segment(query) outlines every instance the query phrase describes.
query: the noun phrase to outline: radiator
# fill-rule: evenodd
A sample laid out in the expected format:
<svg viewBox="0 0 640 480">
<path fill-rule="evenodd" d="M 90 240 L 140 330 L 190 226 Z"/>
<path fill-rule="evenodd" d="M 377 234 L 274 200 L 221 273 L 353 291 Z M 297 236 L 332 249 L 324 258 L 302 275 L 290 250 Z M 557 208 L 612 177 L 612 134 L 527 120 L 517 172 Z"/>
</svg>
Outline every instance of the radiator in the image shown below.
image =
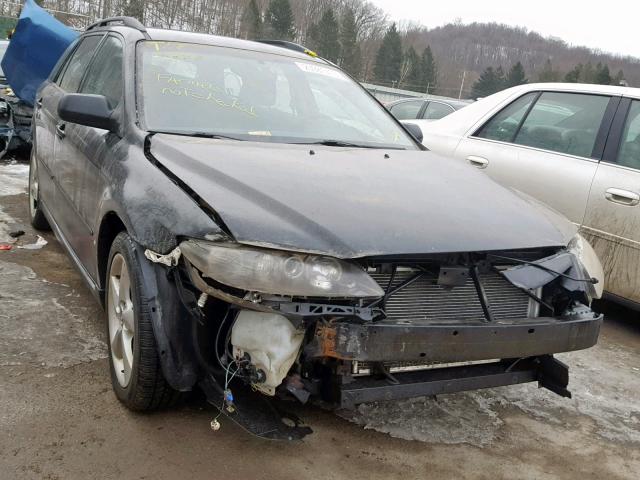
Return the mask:
<svg viewBox="0 0 640 480">
<path fill-rule="evenodd" d="M 485 321 L 485 316 L 473 280 L 468 278 L 465 285 L 452 288 L 445 288 L 437 285 L 437 277 L 426 274 L 419 279 L 391 295 L 386 302 L 384 310 L 388 320 L 403 321 L 411 324 L 420 323 L 456 323 L 468 321 Z M 511 284 L 498 273 L 481 274 L 481 280 L 489 302 L 492 314 L 496 320 L 523 318 L 537 316 L 538 303 L 521 290 Z M 416 274 L 415 270 L 399 269 L 394 278 L 392 289 Z M 386 292 L 391 274 L 369 273 Z"/>
</svg>

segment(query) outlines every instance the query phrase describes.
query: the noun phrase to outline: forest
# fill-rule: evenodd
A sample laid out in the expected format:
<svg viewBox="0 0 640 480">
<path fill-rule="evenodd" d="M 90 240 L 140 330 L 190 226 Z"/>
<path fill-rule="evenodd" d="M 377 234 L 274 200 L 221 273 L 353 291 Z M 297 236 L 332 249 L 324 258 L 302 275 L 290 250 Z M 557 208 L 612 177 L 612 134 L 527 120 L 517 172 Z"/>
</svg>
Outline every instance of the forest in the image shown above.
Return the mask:
<svg viewBox="0 0 640 480">
<path fill-rule="evenodd" d="M 459 20 L 443 26 L 429 29 L 416 22 L 393 23 L 386 12 L 365 0 L 38 0 L 39 4 L 53 12 L 60 20 L 76 28 L 82 28 L 99 18 L 123 14 L 137 17 L 147 26 L 191 31 L 250 39 L 285 39 L 302 44 L 345 69 L 358 80 L 420 92 L 456 97 L 473 98 L 484 96 L 509 86 L 527 82 L 550 81 L 640 85 L 640 59 L 621 56 L 570 44 L 561 39 L 544 37 L 525 28 L 491 23 L 464 24 Z M 9 17 L 18 15 L 20 6 L 12 2 L 0 2 L 0 16 Z"/>
</svg>

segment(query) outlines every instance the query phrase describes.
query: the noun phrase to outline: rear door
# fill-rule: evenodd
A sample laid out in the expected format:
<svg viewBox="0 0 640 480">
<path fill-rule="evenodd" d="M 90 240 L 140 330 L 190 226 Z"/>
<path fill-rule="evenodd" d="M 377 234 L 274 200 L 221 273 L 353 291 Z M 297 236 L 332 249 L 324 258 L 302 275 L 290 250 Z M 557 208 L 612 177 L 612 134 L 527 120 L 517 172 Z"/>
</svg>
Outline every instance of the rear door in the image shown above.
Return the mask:
<svg viewBox="0 0 640 480">
<path fill-rule="evenodd" d="M 557 210 L 578 225 L 583 221 L 590 189 L 618 99 L 609 96 L 567 92 L 544 91 L 527 93 L 510 103 L 470 136 L 463 139 L 457 148 L 456 157 L 467 159 L 472 165 L 486 170 L 489 175 L 500 183 L 530 195 Z"/>
<path fill-rule="evenodd" d="M 605 288 L 609 293 L 640 303 L 640 99 L 623 98 L 620 104 L 606 146 L 603 158 L 596 173 L 590 193 L 587 211 L 582 232 L 588 237 L 601 260 L 605 273 Z"/>
</svg>

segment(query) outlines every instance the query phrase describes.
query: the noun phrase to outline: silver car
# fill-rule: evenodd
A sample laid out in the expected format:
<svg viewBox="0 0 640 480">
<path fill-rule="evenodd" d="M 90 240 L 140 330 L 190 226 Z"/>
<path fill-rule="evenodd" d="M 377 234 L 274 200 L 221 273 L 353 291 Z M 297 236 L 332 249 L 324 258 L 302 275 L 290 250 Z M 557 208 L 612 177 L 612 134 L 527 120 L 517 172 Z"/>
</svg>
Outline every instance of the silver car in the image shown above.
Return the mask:
<svg viewBox="0 0 640 480">
<path fill-rule="evenodd" d="M 422 128 L 424 145 L 433 151 L 455 157 L 485 171 L 500 183 L 535 197 L 563 214 L 580 227 L 600 257 L 605 270 L 605 290 L 610 297 L 636 308 L 640 306 L 640 88 L 574 84 L 529 84 L 508 89 L 483 99 L 440 120 L 432 122 L 411 121 Z"/>
</svg>

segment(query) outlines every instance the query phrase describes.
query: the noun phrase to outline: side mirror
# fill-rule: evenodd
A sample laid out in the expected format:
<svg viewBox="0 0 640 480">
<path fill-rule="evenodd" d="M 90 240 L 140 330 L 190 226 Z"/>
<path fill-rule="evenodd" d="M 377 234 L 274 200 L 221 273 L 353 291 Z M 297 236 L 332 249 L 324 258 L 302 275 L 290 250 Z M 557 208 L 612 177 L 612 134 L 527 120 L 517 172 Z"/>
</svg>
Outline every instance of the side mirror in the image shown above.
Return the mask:
<svg viewBox="0 0 640 480">
<path fill-rule="evenodd" d="M 58 106 L 58 116 L 62 121 L 108 130 L 116 133 L 118 129 L 118 123 L 113 114 L 113 110 L 109 108 L 106 97 L 101 95 L 71 93 L 73 94 L 65 94 L 60 100 Z"/>
<path fill-rule="evenodd" d="M 405 128 L 417 141 L 421 143 L 423 139 L 423 134 L 421 129 L 417 124 L 409 123 L 403 123 L 403 124 Z"/>
</svg>

